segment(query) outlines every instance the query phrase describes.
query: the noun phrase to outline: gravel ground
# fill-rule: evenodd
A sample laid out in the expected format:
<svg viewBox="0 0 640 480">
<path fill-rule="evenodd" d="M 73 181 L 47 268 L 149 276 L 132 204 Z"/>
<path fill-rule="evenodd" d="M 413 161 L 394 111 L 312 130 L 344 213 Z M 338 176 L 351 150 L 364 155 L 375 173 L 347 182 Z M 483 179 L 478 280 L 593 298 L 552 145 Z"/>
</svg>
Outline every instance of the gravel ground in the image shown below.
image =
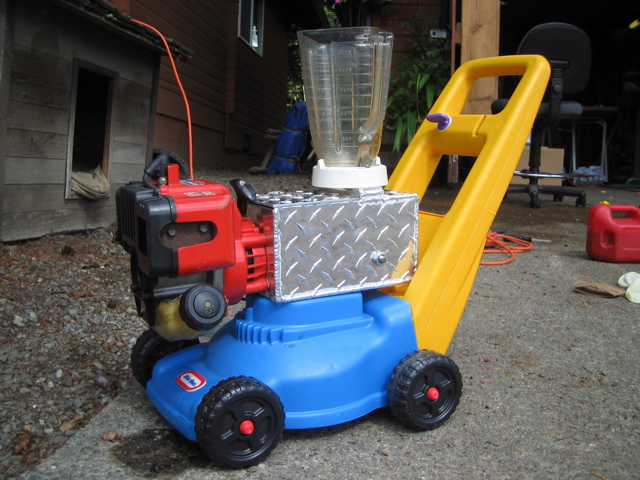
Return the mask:
<svg viewBox="0 0 640 480">
<path fill-rule="evenodd" d="M 48 236 L 35 240 L 0 245 L 0 474 L 9 478 L 30 469 L 42 459 L 50 455 L 132 382 L 129 360 L 131 347 L 147 325 L 137 316 L 129 288 L 129 257 L 114 240 L 115 224 L 105 229 Z M 249 180 L 259 192 L 283 190 L 309 189 L 308 175 L 252 175 L 225 170 L 219 171 L 198 172 L 196 177 L 223 182 L 239 177 Z"/>
<path fill-rule="evenodd" d="M 51 455 L 121 392 L 129 388 L 132 382 L 129 358 L 131 346 L 147 326 L 136 315 L 129 289 L 129 258 L 114 240 L 115 227 L 92 231 L 48 236 L 37 240 L 0 245 L 0 444 L 0 474 L 7 478 L 32 470 L 43 459 Z M 574 238 L 572 224 L 584 228 L 588 209 L 575 208 L 565 200 L 566 205 L 546 204 L 540 210 L 529 209 L 524 196 L 503 203 L 498 216 L 498 225 L 512 233 L 542 237 L 554 236 L 554 245 L 562 246 L 562 238 Z M 239 177 L 249 180 L 259 192 L 278 190 L 292 191 L 309 189 L 308 175 L 255 175 L 226 171 L 198 172 L 195 176 L 223 182 Z M 442 211 L 453 196 L 454 189 L 442 188 L 429 190 L 425 201 L 431 211 Z M 605 198 L 615 203 L 613 198 L 589 193 L 589 206 Z M 634 194 L 630 200 L 635 204 L 640 203 L 640 194 Z M 483 286 L 481 277 L 476 288 L 480 293 Z M 540 228 L 540 224 L 556 226 L 551 229 Z M 468 383 L 467 389 L 472 389 L 473 382 Z M 624 303 L 625 311 L 632 308 Z"/>
<path fill-rule="evenodd" d="M 0 328 L 0 363 L 2 367 L 0 386 L 0 422 L 0 469 L 11 474 L 16 474 L 50 454 L 131 382 L 127 363 L 130 348 L 145 326 L 137 319 L 128 294 L 128 260 L 123 251 L 113 241 L 113 228 L 89 232 L 45 237 L 38 240 L 0 247 L 0 313 L 2 317 Z"/>
</svg>

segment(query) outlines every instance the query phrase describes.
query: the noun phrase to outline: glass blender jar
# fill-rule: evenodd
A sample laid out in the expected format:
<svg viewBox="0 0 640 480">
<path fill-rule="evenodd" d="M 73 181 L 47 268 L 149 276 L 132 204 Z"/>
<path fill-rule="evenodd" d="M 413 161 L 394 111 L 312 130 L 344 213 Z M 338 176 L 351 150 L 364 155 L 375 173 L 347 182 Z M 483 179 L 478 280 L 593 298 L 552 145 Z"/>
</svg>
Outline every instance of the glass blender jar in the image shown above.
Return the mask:
<svg viewBox="0 0 640 480">
<path fill-rule="evenodd" d="M 356 27 L 302 31 L 298 32 L 306 99 L 311 133 L 316 153 L 319 159 L 313 170 L 311 185 L 328 188 L 358 188 L 383 187 L 388 181 L 386 167 L 380 163 L 378 155 L 381 142 L 382 126 L 386 110 L 392 52 L 393 34 L 374 27 Z"/>
</svg>

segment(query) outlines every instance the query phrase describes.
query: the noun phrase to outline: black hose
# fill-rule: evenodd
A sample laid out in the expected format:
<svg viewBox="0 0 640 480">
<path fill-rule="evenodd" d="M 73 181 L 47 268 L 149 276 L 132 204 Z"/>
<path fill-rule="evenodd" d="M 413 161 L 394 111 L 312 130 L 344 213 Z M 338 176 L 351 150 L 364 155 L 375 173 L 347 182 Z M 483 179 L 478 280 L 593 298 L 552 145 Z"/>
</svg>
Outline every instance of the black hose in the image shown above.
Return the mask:
<svg viewBox="0 0 640 480">
<path fill-rule="evenodd" d="M 188 178 L 188 165 L 180 156 L 170 150 L 157 148 L 153 152 L 153 160 L 145 167 L 142 181 L 145 186 L 152 189 L 157 190 L 157 185 L 155 185 L 151 182 L 157 181 L 162 176 L 167 176 L 167 165 L 176 164 L 180 166 L 180 178 L 183 179 Z"/>
</svg>

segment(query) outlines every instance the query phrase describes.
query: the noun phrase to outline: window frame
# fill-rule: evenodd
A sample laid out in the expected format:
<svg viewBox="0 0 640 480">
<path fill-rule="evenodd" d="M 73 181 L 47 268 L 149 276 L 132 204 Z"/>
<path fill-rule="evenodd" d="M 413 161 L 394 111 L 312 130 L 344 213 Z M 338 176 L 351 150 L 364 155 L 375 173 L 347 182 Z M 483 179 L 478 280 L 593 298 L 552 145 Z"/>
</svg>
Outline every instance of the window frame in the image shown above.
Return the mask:
<svg viewBox="0 0 640 480">
<path fill-rule="evenodd" d="M 257 54 L 261 57 L 263 56 L 264 36 L 264 28 L 265 0 L 239 0 L 238 25 L 237 36 L 253 50 Z M 257 36 L 257 45 L 252 45 L 252 33 L 255 25 Z M 246 30 L 247 23 L 248 21 L 250 26 L 248 33 Z M 247 5 L 249 8 L 247 12 Z"/>
</svg>

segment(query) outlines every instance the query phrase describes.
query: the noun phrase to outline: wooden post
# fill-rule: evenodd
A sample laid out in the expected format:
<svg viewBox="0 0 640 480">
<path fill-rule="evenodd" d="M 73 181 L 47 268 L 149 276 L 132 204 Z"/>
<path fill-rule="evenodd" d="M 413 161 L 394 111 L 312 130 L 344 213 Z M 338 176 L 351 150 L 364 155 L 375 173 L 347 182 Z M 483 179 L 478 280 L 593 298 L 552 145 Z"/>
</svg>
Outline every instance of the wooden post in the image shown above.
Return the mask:
<svg viewBox="0 0 640 480">
<path fill-rule="evenodd" d="M 461 23 L 457 21 L 458 6 L 459 0 L 450 0 L 450 18 L 451 40 L 450 70 L 452 76 L 458 66 L 457 49 L 456 47 L 461 44 L 462 28 Z"/>
<path fill-rule="evenodd" d="M 459 155 L 448 155 L 448 176 L 447 181 L 450 183 L 458 183 L 459 167 Z"/>
<path fill-rule="evenodd" d="M 499 50 L 500 6 L 500 0 L 462 0 L 462 28 L 461 51 L 461 64 L 474 59 L 498 56 Z M 463 113 L 468 114 L 483 114 L 490 113 L 490 103 L 497 98 L 498 83 L 497 78 L 488 78 L 477 81 L 472 89 Z"/>
<path fill-rule="evenodd" d="M 461 11 L 461 24 L 457 23 L 457 6 L 458 0 L 450 0 L 451 4 L 451 74 L 456 70 L 456 45 L 460 43 L 460 64 L 475 59 L 498 56 L 499 50 L 500 0 L 462 0 Z M 463 110 L 464 114 L 481 114 L 490 112 L 490 103 L 497 98 L 498 83 L 497 78 L 484 78 L 475 83 Z M 458 156 L 450 155 L 448 163 L 448 183 L 458 183 Z"/>
<path fill-rule="evenodd" d="M 14 2 L 0 2 L 0 112 L 8 112 L 9 89 L 10 79 L 10 68 L 12 44 L 11 26 L 12 16 L 11 12 L 13 8 Z M 0 242 L 3 238 L 3 234 L 4 214 L 3 205 L 5 174 L 5 161 L 7 138 L 7 114 L 0 115 Z"/>
</svg>

